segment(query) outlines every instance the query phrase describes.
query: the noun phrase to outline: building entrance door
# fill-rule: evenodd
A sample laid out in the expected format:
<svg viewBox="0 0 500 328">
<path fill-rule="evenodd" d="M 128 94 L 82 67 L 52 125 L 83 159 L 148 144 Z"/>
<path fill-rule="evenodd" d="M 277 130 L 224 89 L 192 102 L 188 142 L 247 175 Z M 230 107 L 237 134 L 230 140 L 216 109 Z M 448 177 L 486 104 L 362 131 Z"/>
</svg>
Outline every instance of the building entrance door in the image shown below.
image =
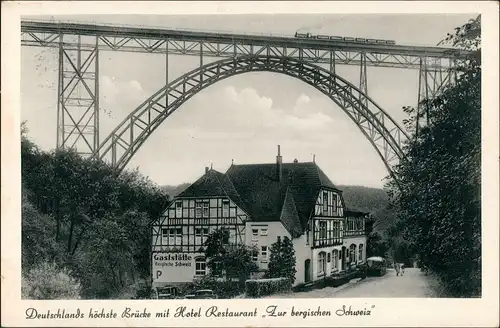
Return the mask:
<svg viewBox="0 0 500 328">
<path fill-rule="evenodd" d="M 308 259 L 306 260 L 305 261 L 305 283 L 307 283 L 311 281 L 311 261 L 312 260 Z"/>
<path fill-rule="evenodd" d="M 341 256 L 341 270 L 346 270 L 346 247 L 342 247 Z"/>
</svg>

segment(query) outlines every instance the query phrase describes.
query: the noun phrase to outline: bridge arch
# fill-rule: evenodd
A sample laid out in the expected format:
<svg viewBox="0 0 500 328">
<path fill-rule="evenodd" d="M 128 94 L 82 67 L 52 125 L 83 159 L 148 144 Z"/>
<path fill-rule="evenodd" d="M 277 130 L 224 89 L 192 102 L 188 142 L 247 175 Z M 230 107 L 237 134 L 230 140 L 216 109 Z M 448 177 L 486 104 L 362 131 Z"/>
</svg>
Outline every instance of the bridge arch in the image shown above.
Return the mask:
<svg viewBox="0 0 500 328">
<path fill-rule="evenodd" d="M 241 56 L 214 62 L 201 66 L 181 76 L 160 89 L 129 114 L 103 141 L 92 157 L 103 159 L 111 154 L 111 163 L 121 171 L 157 127 L 186 101 L 202 90 L 215 83 L 229 77 L 248 72 L 256 72 L 263 71 L 284 74 L 298 79 L 314 87 L 335 102 L 351 119 L 358 127 L 375 149 L 388 170 L 392 175 L 392 166 L 400 159 L 404 157 L 404 153 L 401 147 L 402 138 L 408 138 L 406 132 L 383 109 L 351 83 L 339 76 L 317 65 L 288 57 L 256 56 Z"/>
</svg>

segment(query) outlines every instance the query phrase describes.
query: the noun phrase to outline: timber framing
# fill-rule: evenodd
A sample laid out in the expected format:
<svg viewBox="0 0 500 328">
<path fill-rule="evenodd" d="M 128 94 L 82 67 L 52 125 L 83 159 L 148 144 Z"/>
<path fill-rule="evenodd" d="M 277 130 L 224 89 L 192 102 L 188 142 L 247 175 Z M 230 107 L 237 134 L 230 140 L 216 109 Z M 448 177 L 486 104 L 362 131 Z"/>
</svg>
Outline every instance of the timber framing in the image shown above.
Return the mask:
<svg viewBox="0 0 500 328">
<path fill-rule="evenodd" d="M 217 229 L 222 229 L 228 232 L 228 240 L 233 244 L 245 244 L 245 223 L 248 219 L 248 215 L 232 201 L 226 197 L 205 197 L 200 199 L 188 198 L 177 198 L 168 206 L 163 215 L 152 225 L 153 245 L 153 252 L 165 251 L 172 252 L 195 253 L 204 252 L 204 243 L 209 234 Z"/>
</svg>

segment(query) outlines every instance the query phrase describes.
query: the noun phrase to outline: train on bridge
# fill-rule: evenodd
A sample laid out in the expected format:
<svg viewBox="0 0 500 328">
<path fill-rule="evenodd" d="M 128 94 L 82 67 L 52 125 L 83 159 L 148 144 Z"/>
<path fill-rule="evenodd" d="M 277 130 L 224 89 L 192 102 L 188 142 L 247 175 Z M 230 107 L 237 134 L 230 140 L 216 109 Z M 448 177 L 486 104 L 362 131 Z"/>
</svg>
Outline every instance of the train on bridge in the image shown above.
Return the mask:
<svg viewBox="0 0 500 328">
<path fill-rule="evenodd" d="M 371 39 L 362 38 L 346 37 L 337 36 L 319 35 L 313 35 L 310 33 L 303 33 L 295 32 L 295 38 L 305 39 L 328 40 L 334 41 L 353 42 L 359 43 L 380 44 L 394 45 L 397 43 L 393 40 Z"/>
</svg>

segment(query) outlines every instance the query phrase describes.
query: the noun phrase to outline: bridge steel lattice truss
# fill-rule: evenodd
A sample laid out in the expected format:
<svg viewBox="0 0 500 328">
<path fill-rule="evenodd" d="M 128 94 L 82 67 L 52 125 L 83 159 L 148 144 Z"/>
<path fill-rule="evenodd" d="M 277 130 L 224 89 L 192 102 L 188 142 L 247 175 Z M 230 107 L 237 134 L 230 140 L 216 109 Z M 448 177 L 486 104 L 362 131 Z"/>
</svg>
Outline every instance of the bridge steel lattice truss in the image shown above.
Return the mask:
<svg viewBox="0 0 500 328">
<path fill-rule="evenodd" d="M 471 53 L 450 48 L 376 44 L 285 37 L 204 32 L 58 22 L 23 21 L 21 25 L 21 45 L 58 48 L 59 67 L 57 101 L 57 149 L 76 148 L 80 154 L 109 161 L 121 171 L 141 146 L 160 124 L 186 101 L 203 89 L 221 80 L 241 73 L 262 71 L 278 73 L 294 77 L 314 87 L 332 100 L 348 115 L 374 147 L 390 173 L 394 164 L 404 157 L 401 143 L 410 136 L 405 130 L 368 96 L 367 67 L 372 66 L 419 70 L 419 88 L 417 97 L 417 133 L 420 126 L 429 123 L 421 104 L 422 100 L 435 97 L 442 88 L 456 79 L 456 71 L 452 70 Z M 99 55 L 100 51 L 114 51 L 159 54 L 165 56 L 165 85 L 136 108 L 100 143 L 99 130 Z M 170 82 L 168 75 L 169 55 L 199 56 L 199 67 Z M 357 65 L 360 69 L 360 78 L 358 87 L 335 73 L 337 65 Z M 204 65 L 204 59 L 211 57 L 220 59 Z"/>
</svg>

